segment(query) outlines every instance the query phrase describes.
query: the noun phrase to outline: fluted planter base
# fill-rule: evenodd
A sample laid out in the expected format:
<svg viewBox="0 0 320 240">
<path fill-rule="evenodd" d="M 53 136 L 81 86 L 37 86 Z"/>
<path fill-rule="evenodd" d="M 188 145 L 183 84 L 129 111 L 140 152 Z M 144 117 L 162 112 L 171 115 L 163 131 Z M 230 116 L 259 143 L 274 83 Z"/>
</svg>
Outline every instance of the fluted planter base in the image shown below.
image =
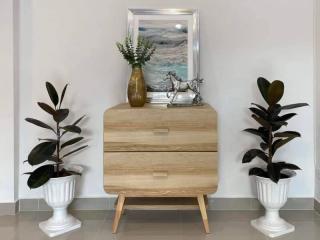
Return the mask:
<svg viewBox="0 0 320 240">
<path fill-rule="evenodd" d="M 257 190 L 258 194 L 258 198 L 260 202 L 265 208 L 265 216 L 259 218 L 251 221 L 251 225 L 259 231 L 271 238 L 278 237 L 283 235 L 294 231 L 295 227 L 284 220 L 279 216 L 279 211 L 284 205 L 287 202 L 289 185 L 291 178 L 281 179 L 277 184 L 273 182 L 269 179 L 256 176 Z M 295 173 L 291 173 L 293 177 Z"/>
<path fill-rule="evenodd" d="M 81 227 L 81 223 L 79 220 L 72 216 L 68 214 L 63 220 L 61 219 L 54 219 L 53 217 L 47 220 L 40 223 L 39 224 L 40 229 L 47 235 L 50 237 L 54 237 L 68 232 L 77 229 Z"/>
<path fill-rule="evenodd" d="M 256 229 L 261 232 L 265 235 L 271 238 L 273 238 L 281 236 L 295 231 L 295 227 L 281 218 L 277 219 L 278 220 L 274 223 L 264 217 L 262 217 L 251 221 L 251 225 Z"/>
<path fill-rule="evenodd" d="M 74 198 L 76 177 L 75 175 L 74 175 L 64 177 L 50 179 L 43 187 L 44 191 L 44 196 L 45 200 L 49 206 L 53 208 L 53 216 L 46 221 L 39 223 L 39 226 L 42 231 L 50 237 L 54 237 L 81 227 L 81 222 L 69 214 L 68 213 L 67 208 Z"/>
</svg>

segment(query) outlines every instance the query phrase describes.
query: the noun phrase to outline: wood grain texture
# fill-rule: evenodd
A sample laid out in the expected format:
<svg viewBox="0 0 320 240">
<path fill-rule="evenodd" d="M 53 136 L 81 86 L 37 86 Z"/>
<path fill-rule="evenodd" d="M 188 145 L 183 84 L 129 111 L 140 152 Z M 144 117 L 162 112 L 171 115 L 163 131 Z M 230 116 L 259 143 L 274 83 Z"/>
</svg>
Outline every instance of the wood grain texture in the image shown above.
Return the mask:
<svg viewBox="0 0 320 240">
<path fill-rule="evenodd" d="M 142 108 L 132 108 L 127 104 L 121 104 L 106 111 L 104 115 L 104 151 L 159 151 L 217 151 L 217 114 L 208 104 L 200 107 L 174 108 L 166 108 L 161 105 L 147 104 Z"/>
<path fill-rule="evenodd" d="M 203 222 L 203 223 L 206 233 L 210 233 L 209 225 L 208 220 L 206 209 L 206 207 L 204 197 L 203 195 L 198 195 L 197 199 L 198 199 L 199 206 Z"/>
<path fill-rule="evenodd" d="M 204 171 L 206 170 L 213 171 L 213 174 L 217 174 L 217 162 L 218 152 L 104 152 L 104 172 L 107 173 L 114 170 L 136 171 L 155 170 L 170 170 L 186 172 L 191 172 L 195 173 L 198 171 Z"/>
<path fill-rule="evenodd" d="M 125 152 L 105 152 L 104 159 L 104 183 L 105 191 L 109 193 L 119 193 L 131 195 L 135 192 L 142 196 L 169 195 L 185 195 L 204 194 L 211 193 L 216 191 L 218 182 L 217 165 L 217 152 Z"/>
<path fill-rule="evenodd" d="M 112 228 L 112 232 L 115 233 L 117 232 L 117 230 L 122 213 L 125 199 L 125 196 L 121 194 L 120 194 L 118 198 L 117 203 L 116 211 L 113 224 Z"/>
<path fill-rule="evenodd" d="M 168 108 L 163 105 L 148 104 L 141 108 L 132 108 L 127 104 L 120 104 L 106 111 L 104 115 L 104 188 L 105 192 L 119 194 L 113 228 L 113 232 L 116 232 L 121 215 L 125 208 L 130 209 L 194 209 L 196 200 L 202 215 L 204 227 L 208 234 L 209 228 L 206 210 L 206 200 L 203 195 L 216 192 L 218 186 L 217 159 L 217 114 L 208 104 L 200 107 Z M 186 202 L 187 198 L 193 202 Z M 126 197 L 126 205 L 123 205 Z M 179 197 L 173 199 L 168 197 Z"/>
<path fill-rule="evenodd" d="M 172 198 L 166 197 L 127 197 L 125 201 L 124 209 L 133 210 L 199 210 L 199 206 L 198 204 L 197 197 L 176 197 Z M 206 195 L 204 199 L 206 205 L 208 204 L 208 200 Z"/>
</svg>

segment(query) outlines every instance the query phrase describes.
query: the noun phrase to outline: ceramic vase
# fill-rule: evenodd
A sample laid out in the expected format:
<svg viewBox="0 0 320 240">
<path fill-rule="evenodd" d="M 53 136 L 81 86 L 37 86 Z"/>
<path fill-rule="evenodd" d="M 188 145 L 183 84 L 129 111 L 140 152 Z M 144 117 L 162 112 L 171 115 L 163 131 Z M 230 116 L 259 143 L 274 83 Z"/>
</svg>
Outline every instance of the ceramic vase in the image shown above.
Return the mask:
<svg viewBox="0 0 320 240">
<path fill-rule="evenodd" d="M 294 173 L 291 173 L 289 178 L 279 180 L 278 184 L 275 183 L 268 178 L 259 177 L 255 175 L 257 188 L 258 198 L 260 202 L 265 208 L 265 215 L 255 220 L 251 221 L 251 225 L 264 234 L 271 238 L 280 236 L 294 231 L 295 227 L 283 219 L 279 215 L 279 211 L 285 204 L 287 202 L 289 186 L 291 179 L 294 175 Z"/>
<path fill-rule="evenodd" d="M 81 227 L 81 222 L 77 219 L 68 213 L 67 208 L 74 198 L 75 193 L 76 177 L 74 174 L 69 176 L 56 178 L 52 178 L 43 186 L 44 194 L 44 198 L 46 202 L 53 210 L 53 216 L 46 221 L 39 223 L 40 229 L 50 237 L 54 237 L 70 231 Z"/>
</svg>

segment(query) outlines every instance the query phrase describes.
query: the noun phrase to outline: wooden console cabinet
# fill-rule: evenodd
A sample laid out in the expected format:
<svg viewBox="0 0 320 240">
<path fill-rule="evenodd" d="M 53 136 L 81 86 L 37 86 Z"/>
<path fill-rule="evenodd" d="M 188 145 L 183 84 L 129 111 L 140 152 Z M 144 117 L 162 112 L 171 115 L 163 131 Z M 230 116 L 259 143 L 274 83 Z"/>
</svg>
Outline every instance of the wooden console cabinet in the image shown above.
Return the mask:
<svg viewBox="0 0 320 240">
<path fill-rule="evenodd" d="M 147 209 L 153 209 L 161 205 L 157 200 L 165 200 L 169 198 L 167 209 L 178 209 L 180 200 L 192 198 L 198 202 L 206 233 L 210 232 L 206 210 L 206 195 L 215 192 L 218 184 L 217 163 L 217 113 L 208 105 L 197 107 L 168 108 L 164 105 L 147 104 L 142 108 L 132 108 L 127 104 L 121 104 L 107 110 L 104 115 L 104 188 L 107 193 L 118 194 L 117 204 L 113 227 L 113 232 L 116 232 L 124 206 L 138 207 L 145 205 Z M 187 207 L 193 204 L 181 203 L 181 207 Z"/>
</svg>

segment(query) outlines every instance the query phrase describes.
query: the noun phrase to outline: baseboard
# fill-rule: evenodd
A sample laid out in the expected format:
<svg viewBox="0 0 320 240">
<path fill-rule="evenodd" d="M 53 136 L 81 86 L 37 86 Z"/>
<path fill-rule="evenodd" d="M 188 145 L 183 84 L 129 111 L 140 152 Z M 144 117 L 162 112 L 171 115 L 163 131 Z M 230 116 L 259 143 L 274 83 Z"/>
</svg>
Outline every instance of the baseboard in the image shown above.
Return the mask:
<svg viewBox="0 0 320 240">
<path fill-rule="evenodd" d="M 70 204 L 69 209 L 72 210 L 113 210 L 113 206 L 116 198 L 75 198 L 73 202 Z M 20 212 L 31 211 L 50 211 L 51 209 L 46 203 L 43 199 L 20 199 L 19 202 L 19 210 Z"/>
<path fill-rule="evenodd" d="M 257 199 L 251 198 L 209 198 L 208 206 L 208 210 L 223 211 L 237 211 L 262 210 L 263 208 Z M 113 210 L 116 198 L 76 198 L 70 206 L 70 210 Z M 288 201 L 282 210 L 314 210 L 315 206 L 315 202 L 313 198 L 289 198 Z M 20 199 L 19 202 L 19 211 L 23 212 L 26 211 L 51 211 L 50 207 L 47 205 L 43 199 Z M 320 210 L 320 202 L 318 206 Z"/>
<path fill-rule="evenodd" d="M 211 210 L 221 210 L 228 211 L 232 210 L 236 211 L 247 210 L 247 211 L 254 210 L 263 210 L 263 207 L 258 200 L 259 199 L 253 198 L 210 198 L 209 201 L 209 205 L 208 209 Z M 314 199 L 312 198 L 289 198 L 282 210 L 314 210 Z"/>
<path fill-rule="evenodd" d="M 19 210 L 19 201 L 15 201 L 17 202 L 9 203 L 0 203 L 0 216 L 9 215 L 15 215 Z"/>
<path fill-rule="evenodd" d="M 319 214 L 320 212 L 320 202 L 316 199 L 314 199 L 314 208 Z"/>
</svg>

